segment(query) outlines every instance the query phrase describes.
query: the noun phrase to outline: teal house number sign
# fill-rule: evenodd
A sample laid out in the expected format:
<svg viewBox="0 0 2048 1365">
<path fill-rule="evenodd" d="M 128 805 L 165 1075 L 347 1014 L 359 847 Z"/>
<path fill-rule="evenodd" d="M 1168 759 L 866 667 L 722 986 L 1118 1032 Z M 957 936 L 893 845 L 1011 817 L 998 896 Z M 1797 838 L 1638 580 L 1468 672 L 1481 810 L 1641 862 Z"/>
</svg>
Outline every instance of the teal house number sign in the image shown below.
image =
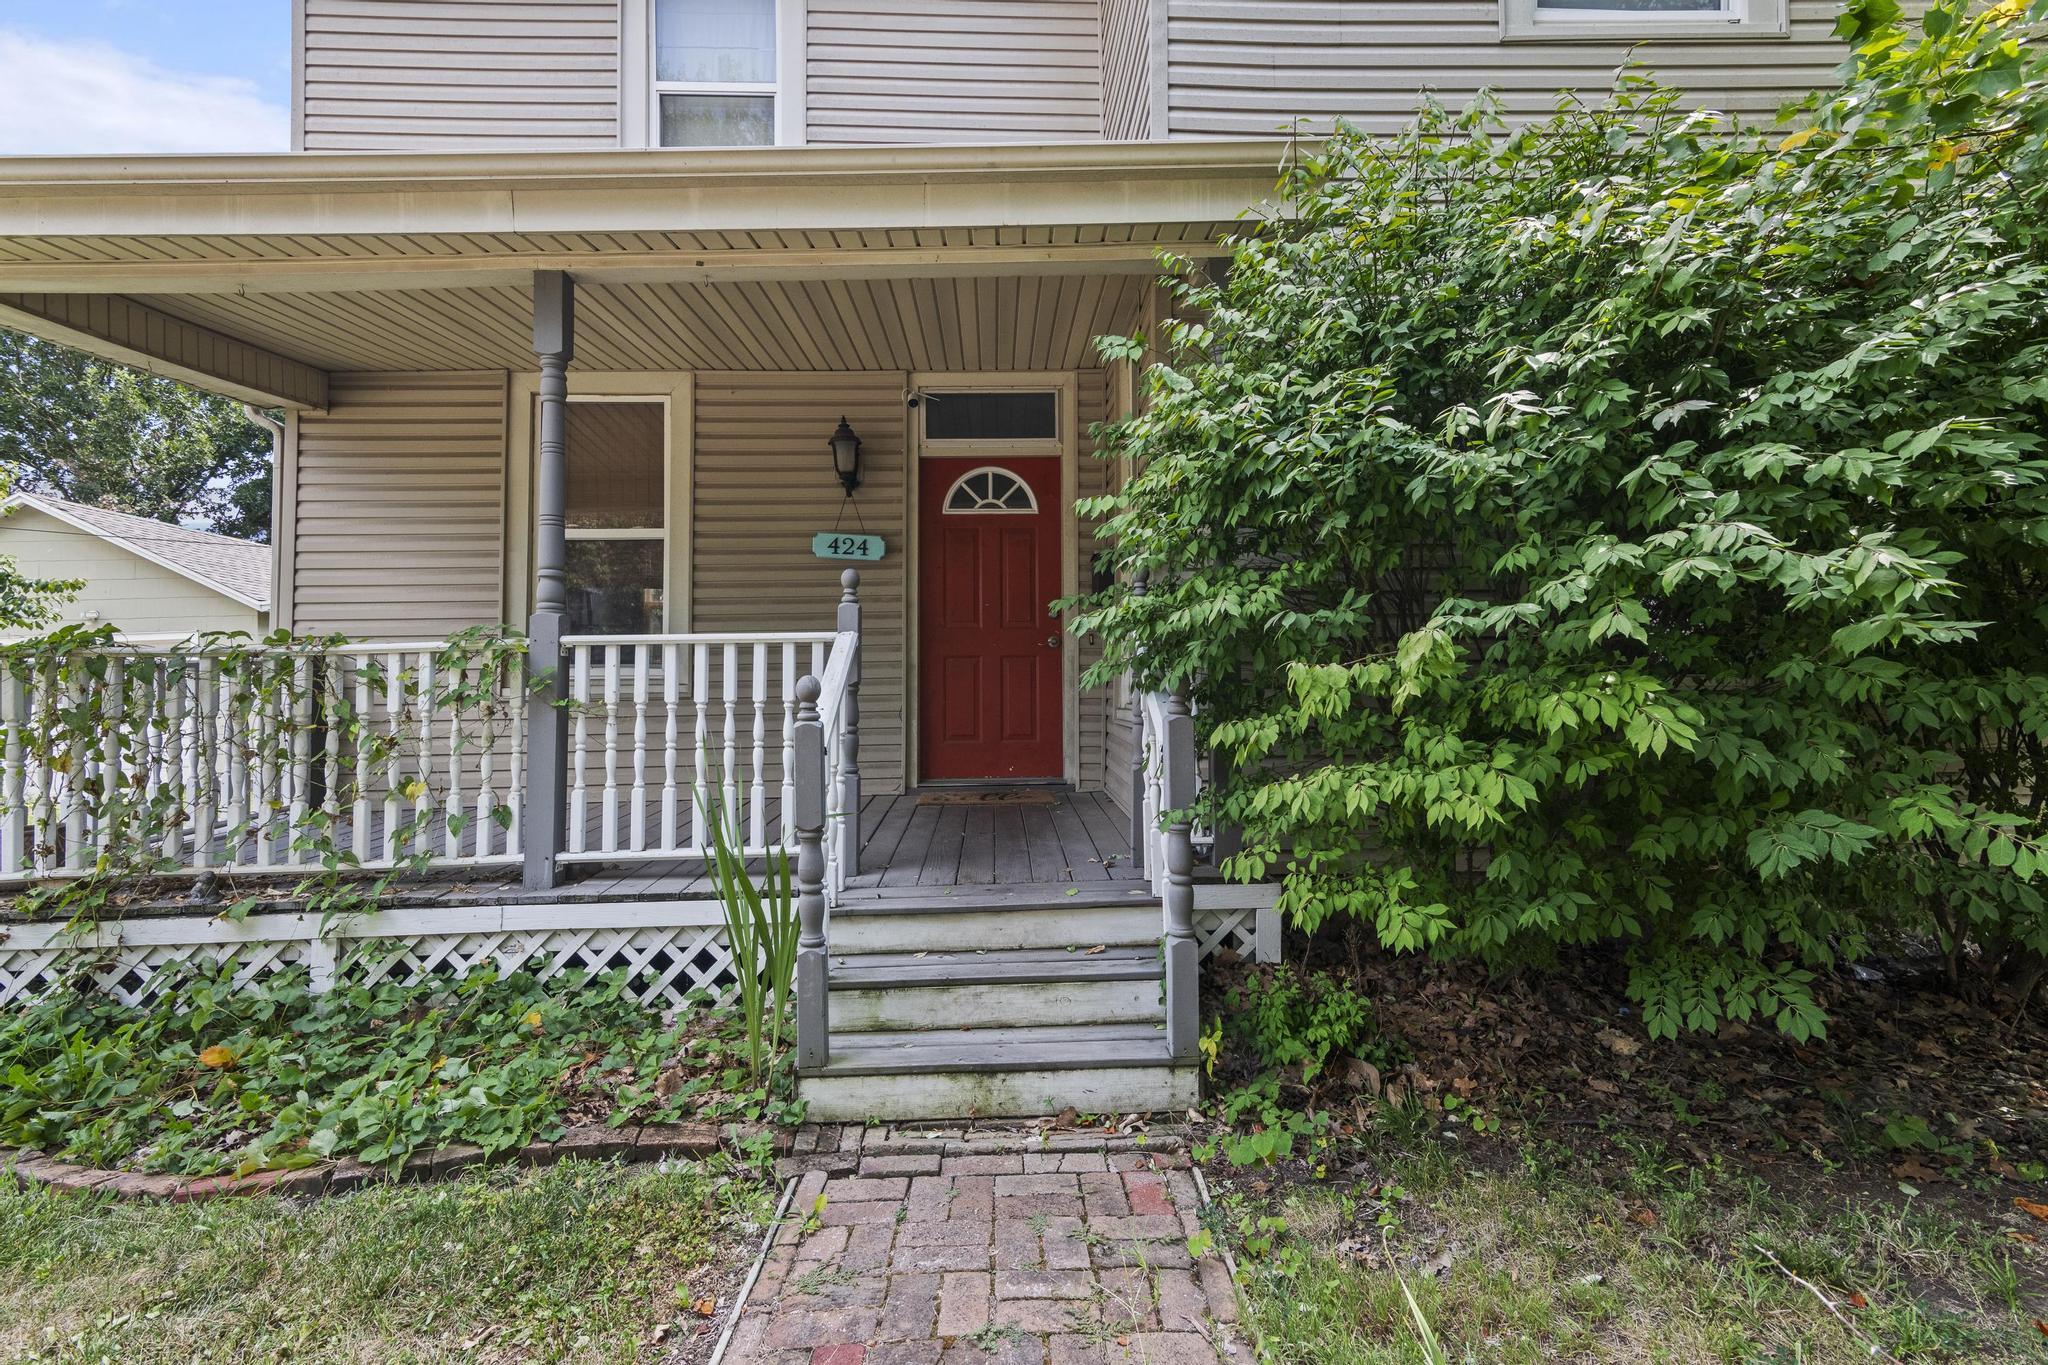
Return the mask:
<svg viewBox="0 0 2048 1365">
<path fill-rule="evenodd" d="M 883 559 L 885 551 L 883 538 L 877 535 L 842 533 L 815 534 L 811 543 L 813 556 L 823 559 L 874 562 Z"/>
</svg>

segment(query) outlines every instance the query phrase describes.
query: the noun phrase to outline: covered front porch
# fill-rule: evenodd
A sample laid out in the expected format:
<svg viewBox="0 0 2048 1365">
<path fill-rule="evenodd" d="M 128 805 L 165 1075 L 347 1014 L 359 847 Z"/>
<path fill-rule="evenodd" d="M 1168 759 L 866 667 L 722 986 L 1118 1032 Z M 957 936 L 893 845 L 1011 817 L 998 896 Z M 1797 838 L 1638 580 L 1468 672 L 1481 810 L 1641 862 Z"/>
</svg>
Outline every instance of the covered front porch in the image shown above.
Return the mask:
<svg viewBox="0 0 2048 1365">
<path fill-rule="evenodd" d="M 1099 359 L 1094 337 L 1157 331 L 1161 251 L 1205 255 L 1270 188 L 1277 147 L 1210 144 L 981 149 L 206 159 L 155 163 L 14 162 L 0 174 L 0 322 L 286 411 L 276 510 L 277 618 L 291 644 L 111 644 L 93 670 L 49 658 L 18 663 L 0 702 L 6 736 L 0 874 L 19 886 L 104 877 L 109 866 L 213 880 L 369 874 L 412 917 L 445 914 L 497 935 L 654 915 L 667 933 L 716 909 L 706 869 L 720 822 L 745 860 L 792 853 L 804 926 L 799 976 L 803 1065 L 830 1068 L 829 963 L 842 943 L 974 953 L 1162 942 L 1164 1065 L 1193 1057 L 1193 963 L 1199 950 L 1264 948 L 1246 893 L 1198 875 L 1206 844 L 1160 816 L 1193 803 L 1201 776 L 1189 719 L 1171 700 L 1081 684 L 1094 646 L 1064 630 L 1050 602 L 1096 586 L 1093 529 L 1073 509 L 1118 476 L 1093 454 L 1090 430 L 1136 402 L 1134 370 Z M 990 914 L 884 920 L 922 900 Z"/>
</svg>

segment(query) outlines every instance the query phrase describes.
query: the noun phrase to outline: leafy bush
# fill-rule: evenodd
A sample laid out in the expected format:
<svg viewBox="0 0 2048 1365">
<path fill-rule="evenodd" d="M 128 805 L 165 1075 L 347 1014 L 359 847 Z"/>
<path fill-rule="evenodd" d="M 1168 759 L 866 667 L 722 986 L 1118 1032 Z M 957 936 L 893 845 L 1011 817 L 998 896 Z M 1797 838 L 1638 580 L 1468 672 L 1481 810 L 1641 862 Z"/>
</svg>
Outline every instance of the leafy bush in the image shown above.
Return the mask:
<svg viewBox="0 0 2048 1365">
<path fill-rule="evenodd" d="M 451 982 L 346 987 L 314 995 L 299 971 L 237 986 L 231 966 L 188 968 L 147 1007 L 135 1008 L 86 990 L 62 991 L 0 1015 L 0 1141 L 88 1164 L 191 1174 L 295 1167 L 333 1156 L 394 1165 L 416 1150 L 469 1142 L 493 1154 L 556 1135 L 571 1118 L 613 1122 L 761 1115 L 770 1108 L 767 1092 L 749 1089 L 740 1025 L 704 1005 L 669 1027 L 624 993 L 623 982 L 566 976 L 549 983 L 483 969 Z M 776 1092 L 787 1091 L 786 1073 L 771 1081 Z"/>
<path fill-rule="evenodd" d="M 1226 1034 L 1248 1047 L 1265 1070 L 1298 1069 L 1300 1083 L 1310 1086 L 1333 1060 L 1348 1056 L 1381 1060 L 1384 1049 L 1369 1000 L 1324 972 L 1305 976 L 1285 965 L 1253 970 L 1225 990 Z"/>
<path fill-rule="evenodd" d="M 1909 38 L 1891 0 L 1862 0 L 1841 21 L 1856 56 L 1842 84 L 1790 115 L 1791 134 L 1743 132 L 1633 75 L 1606 101 L 1512 133 L 1487 101 L 1455 116 L 1436 108 L 1391 142 L 1345 132 L 1293 168 L 1282 186 L 1297 212 L 1249 228 L 1219 281 L 1183 273 L 1166 363 L 1148 372 L 1148 410 L 1107 432 L 1108 453 L 1142 470 L 1118 493 L 1095 501 L 1117 569 L 1149 575 L 1149 596 L 1110 590 L 1082 602 L 1077 626 L 1104 639 L 1096 683 L 1129 669 L 1146 685 L 1183 687 L 1236 774 L 1216 787 L 1217 815 L 1246 829 L 1238 876 L 1284 875 L 1283 909 L 1304 929 L 1355 915 L 1388 947 L 1542 965 L 1582 945 L 1620 944 L 1653 1034 L 1761 1015 L 1798 1038 L 1824 1031 L 1816 973 L 1894 932 L 1938 934 L 1957 976 L 1973 963 L 2032 985 L 2048 947 L 2043 809 L 2048 784 L 2048 175 L 2048 3 L 1936 4 Z M 1103 348 L 1135 360 L 1140 338 Z"/>
</svg>

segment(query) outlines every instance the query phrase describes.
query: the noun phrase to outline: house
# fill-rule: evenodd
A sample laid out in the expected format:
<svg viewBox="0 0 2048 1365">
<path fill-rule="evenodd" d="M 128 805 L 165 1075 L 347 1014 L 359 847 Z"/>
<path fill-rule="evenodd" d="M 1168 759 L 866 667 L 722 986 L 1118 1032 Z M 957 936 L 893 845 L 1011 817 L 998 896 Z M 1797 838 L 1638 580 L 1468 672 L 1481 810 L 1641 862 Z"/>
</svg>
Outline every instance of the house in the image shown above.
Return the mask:
<svg viewBox="0 0 2048 1365">
<path fill-rule="evenodd" d="M 433 855 L 454 866 L 518 866 L 524 884 L 414 927 L 484 925 L 504 943 L 509 905 L 542 937 L 609 904 L 619 934 L 702 901 L 706 782 L 742 815 L 748 847 L 797 846 L 804 893 L 804 1090 L 819 1116 L 1177 1107 L 1196 1093 L 1194 959 L 1218 948 L 1271 953 L 1270 888 L 1223 885 L 1201 871 L 1214 847 L 1189 825 L 1158 826 L 1201 781 L 1191 722 L 1170 700 L 1081 687 L 1091 642 L 1066 634 L 1047 604 L 1092 582 L 1092 531 L 1071 509 L 1117 474 L 1089 456 L 1089 427 L 1134 403 L 1134 374 L 1098 360 L 1091 339 L 1156 323 L 1160 251 L 1203 257 L 1271 192 L 1291 134 L 1346 115 L 1375 130 L 1399 126 L 1427 87 L 1450 101 L 1495 86 L 1517 118 L 1546 113 L 1560 89 L 1599 90 L 1636 45 L 1697 100 L 1758 119 L 1827 76 L 1844 55 L 1820 0 L 1008 0 L 294 0 L 292 154 L 0 161 L 0 323 L 284 410 L 275 621 L 300 633 L 415 644 L 484 622 L 526 626 L 542 691 L 516 741 L 518 818 L 495 843 L 485 820 L 442 832 Z M 397 857 L 395 786 L 355 811 L 359 857 Z M 0 849 L 15 870 L 62 874 L 65 855 L 21 829 Z M 425 785 L 503 797 L 507 774 L 451 765 Z M 316 754 L 279 778 L 292 811 L 323 789 Z M 256 856 L 192 835 L 180 854 L 193 864 Z"/>
<path fill-rule="evenodd" d="M 269 632 L 272 548 L 264 545 L 35 493 L 17 493 L 0 502 L 0 551 L 31 578 L 81 582 L 83 586 L 60 608 L 59 623 L 109 624 L 130 637 L 178 637 L 217 632 L 238 632 L 258 639 Z"/>
</svg>

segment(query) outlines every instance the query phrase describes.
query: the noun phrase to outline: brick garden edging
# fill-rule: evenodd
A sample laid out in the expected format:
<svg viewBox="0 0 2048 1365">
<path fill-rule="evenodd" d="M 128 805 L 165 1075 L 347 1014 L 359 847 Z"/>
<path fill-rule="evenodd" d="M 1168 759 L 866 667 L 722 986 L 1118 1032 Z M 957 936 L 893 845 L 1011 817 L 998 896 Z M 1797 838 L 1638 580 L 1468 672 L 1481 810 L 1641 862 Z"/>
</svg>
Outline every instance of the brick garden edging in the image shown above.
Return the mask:
<svg viewBox="0 0 2048 1365">
<path fill-rule="evenodd" d="M 669 1158 L 701 1158 L 738 1145 L 765 1130 L 760 1126 L 683 1123 L 624 1126 L 579 1125 L 568 1128 L 560 1139 L 538 1142 L 487 1157 L 480 1147 L 461 1143 L 411 1155 L 397 1172 L 347 1159 L 297 1169 L 258 1172 L 245 1176 L 177 1176 L 99 1169 L 57 1161 L 29 1151 L 0 1151 L 0 1171 L 10 1171 L 21 1185 L 70 1192 L 92 1191 L 129 1199 L 186 1202 L 268 1193 L 301 1197 L 341 1194 L 370 1184 L 398 1182 L 418 1183 L 446 1178 L 472 1166 L 491 1164 L 545 1167 L 564 1159 L 612 1160 L 643 1164 Z M 776 1152 L 789 1150 L 789 1130 L 774 1130 Z"/>
</svg>

